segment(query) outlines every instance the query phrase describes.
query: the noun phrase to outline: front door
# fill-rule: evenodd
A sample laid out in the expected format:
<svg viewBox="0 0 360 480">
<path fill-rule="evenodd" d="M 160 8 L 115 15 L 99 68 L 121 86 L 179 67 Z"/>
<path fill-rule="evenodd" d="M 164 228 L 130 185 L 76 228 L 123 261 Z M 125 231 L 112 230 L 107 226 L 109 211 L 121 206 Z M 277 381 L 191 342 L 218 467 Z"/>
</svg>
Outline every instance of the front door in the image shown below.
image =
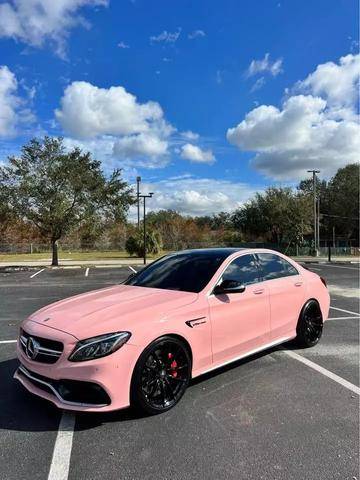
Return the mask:
<svg viewBox="0 0 360 480">
<path fill-rule="evenodd" d="M 268 342 L 270 331 L 270 309 L 268 288 L 262 283 L 260 273 L 257 262 L 254 256 L 249 253 L 235 258 L 227 267 L 218 282 L 225 280 L 235 280 L 243 284 L 247 288 L 241 293 L 236 293 L 216 295 L 212 294 L 208 297 L 212 331 L 213 364 L 219 364 L 228 361 L 260 347 Z"/>
</svg>

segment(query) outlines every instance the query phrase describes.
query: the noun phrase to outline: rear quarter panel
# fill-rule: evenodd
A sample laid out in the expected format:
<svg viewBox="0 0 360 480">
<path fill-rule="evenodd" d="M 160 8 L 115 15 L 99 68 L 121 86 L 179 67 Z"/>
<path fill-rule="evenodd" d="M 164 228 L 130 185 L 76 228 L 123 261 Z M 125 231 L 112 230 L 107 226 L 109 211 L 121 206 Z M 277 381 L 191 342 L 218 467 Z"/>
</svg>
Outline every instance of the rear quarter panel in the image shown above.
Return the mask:
<svg viewBox="0 0 360 480">
<path fill-rule="evenodd" d="M 325 286 L 318 275 L 303 268 L 303 274 L 306 279 L 306 301 L 313 298 L 318 301 L 320 306 L 323 319 L 324 323 L 328 319 L 330 304 L 330 297 L 328 289 Z"/>
</svg>

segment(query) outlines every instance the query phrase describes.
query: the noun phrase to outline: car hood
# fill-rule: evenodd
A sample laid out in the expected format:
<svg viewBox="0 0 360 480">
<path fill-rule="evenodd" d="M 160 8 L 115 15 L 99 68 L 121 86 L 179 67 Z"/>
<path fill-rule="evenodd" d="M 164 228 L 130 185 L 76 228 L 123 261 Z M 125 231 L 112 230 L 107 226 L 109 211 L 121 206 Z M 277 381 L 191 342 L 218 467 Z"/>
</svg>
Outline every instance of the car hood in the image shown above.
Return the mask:
<svg viewBox="0 0 360 480">
<path fill-rule="evenodd" d="M 124 285 L 119 285 L 82 294 L 59 301 L 41 309 L 30 316 L 28 320 L 69 333 L 79 339 L 89 338 L 94 336 L 117 331 L 131 331 L 142 323 L 156 320 L 159 321 L 164 318 L 173 310 L 193 302 L 197 299 L 198 294 L 194 293 Z"/>
</svg>

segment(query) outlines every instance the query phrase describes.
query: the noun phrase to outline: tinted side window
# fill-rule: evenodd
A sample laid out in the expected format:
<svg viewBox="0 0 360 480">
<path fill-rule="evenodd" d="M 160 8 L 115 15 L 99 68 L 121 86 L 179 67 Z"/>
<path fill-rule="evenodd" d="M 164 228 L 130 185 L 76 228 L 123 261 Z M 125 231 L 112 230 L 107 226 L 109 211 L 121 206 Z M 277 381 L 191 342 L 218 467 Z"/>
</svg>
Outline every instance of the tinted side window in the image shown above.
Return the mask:
<svg viewBox="0 0 360 480">
<path fill-rule="evenodd" d="M 294 275 L 298 275 L 298 271 L 288 262 L 282 258 L 274 254 L 260 253 L 256 255 L 259 259 L 262 270 L 262 274 L 263 280 L 267 280 L 285 277 Z"/>
<path fill-rule="evenodd" d="M 222 280 L 235 280 L 244 285 L 249 285 L 260 281 L 260 275 L 259 270 L 253 255 L 244 255 L 234 260 L 226 269 L 222 276 Z"/>
</svg>

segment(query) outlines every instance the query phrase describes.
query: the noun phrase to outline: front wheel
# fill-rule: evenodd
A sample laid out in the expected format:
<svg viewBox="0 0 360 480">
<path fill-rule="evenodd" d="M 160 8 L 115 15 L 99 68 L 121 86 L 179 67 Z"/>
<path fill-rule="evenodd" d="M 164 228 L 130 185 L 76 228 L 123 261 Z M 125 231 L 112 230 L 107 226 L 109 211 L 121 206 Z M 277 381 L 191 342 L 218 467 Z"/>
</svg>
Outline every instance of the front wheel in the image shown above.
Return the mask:
<svg viewBox="0 0 360 480">
<path fill-rule="evenodd" d="M 315 300 L 309 300 L 304 306 L 301 312 L 297 327 L 297 336 L 295 340 L 297 344 L 301 347 L 305 348 L 314 346 L 318 343 L 322 335 L 323 329 L 323 321 L 321 312 L 320 308 L 318 304 Z"/>
<path fill-rule="evenodd" d="M 165 412 L 177 404 L 185 392 L 191 377 L 191 358 L 188 349 L 182 341 L 176 338 L 165 336 L 156 340 L 147 347 L 141 355 L 137 363 L 133 374 L 131 391 L 132 403 L 151 414 L 155 414 Z"/>
</svg>

